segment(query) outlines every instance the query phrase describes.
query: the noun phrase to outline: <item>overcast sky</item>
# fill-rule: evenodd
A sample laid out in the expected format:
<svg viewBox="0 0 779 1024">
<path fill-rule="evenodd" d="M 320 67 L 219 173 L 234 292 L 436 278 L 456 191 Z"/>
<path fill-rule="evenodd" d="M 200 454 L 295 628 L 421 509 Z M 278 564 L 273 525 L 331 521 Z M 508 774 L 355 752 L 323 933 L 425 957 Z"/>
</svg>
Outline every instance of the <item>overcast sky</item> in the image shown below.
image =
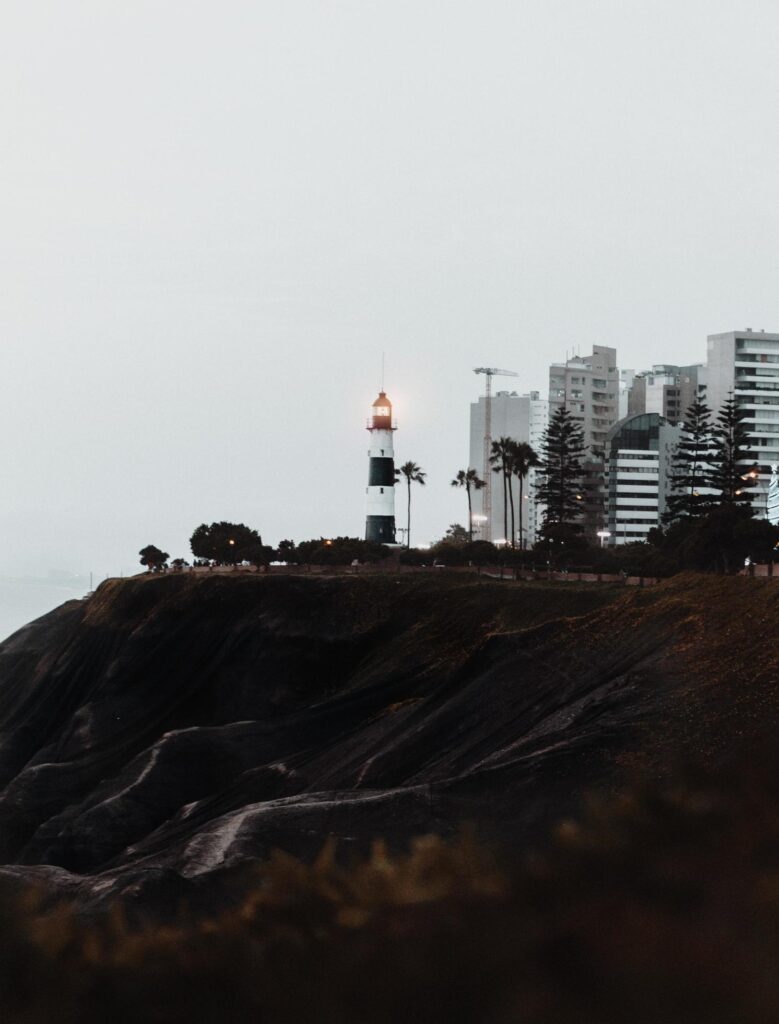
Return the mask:
<svg viewBox="0 0 779 1024">
<path fill-rule="evenodd" d="M 152 542 L 183 556 L 194 525 L 221 518 L 246 521 L 268 540 L 362 533 L 367 469 L 365 419 L 378 389 L 382 349 L 387 353 L 386 384 L 398 412 L 397 457 L 417 461 L 428 473 L 428 486 L 415 492 L 413 539 L 428 542 L 464 516 L 465 500 L 448 483 L 468 459 L 468 408 L 483 386 L 471 368 L 493 364 L 519 370 L 518 389 L 545 388 L 548 364 L 575 346 L 614 345 L 622 367 L 704 360 L 706 333 L 748 327 L 779 330 L 779 4 L 774 0 L 478 0 L 220 2 L 5 0 L 0 37 L 0 425 L 0 574 L 44 573 L 51 568 L 114 573 L 134 565 L 140 546 Z"/>
</svg>

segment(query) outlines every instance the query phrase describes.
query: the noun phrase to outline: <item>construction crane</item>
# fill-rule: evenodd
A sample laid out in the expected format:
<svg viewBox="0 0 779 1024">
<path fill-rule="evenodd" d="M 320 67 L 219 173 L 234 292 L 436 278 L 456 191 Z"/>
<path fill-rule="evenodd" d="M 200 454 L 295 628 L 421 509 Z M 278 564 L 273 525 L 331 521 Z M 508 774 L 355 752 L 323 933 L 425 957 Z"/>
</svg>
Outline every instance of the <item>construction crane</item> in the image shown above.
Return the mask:
<svg viewBox="0 0 779 1024">
<path fill-rule="evenodd" d="M 484 482 L 482 508 L 485 518 L 482 538 L 488 541 L 492 541 L 492 497 L 490 460 L 492 440 L 491 428 L 492 377 L 497 375 L 515 377 L 520 376 L 516 372 L 502 369 L 487 367 L 474 368 L 474 373 L 485 375 L 486 380 L 485 401 L 485 426 L 483 452 L 483 478 Z"/>
</svg>

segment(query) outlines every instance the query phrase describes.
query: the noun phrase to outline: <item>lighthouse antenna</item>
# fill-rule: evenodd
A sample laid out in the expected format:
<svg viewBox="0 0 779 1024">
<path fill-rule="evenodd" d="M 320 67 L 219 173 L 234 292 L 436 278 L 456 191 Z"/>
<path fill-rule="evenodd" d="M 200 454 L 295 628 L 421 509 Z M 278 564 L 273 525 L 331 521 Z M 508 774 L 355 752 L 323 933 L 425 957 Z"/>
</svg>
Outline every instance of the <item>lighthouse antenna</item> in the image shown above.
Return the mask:
<svg viewBox="0 0 779 1024">
<path fill-rule="evenodd" d="M 382 350 L 381 371 L 381 386 L 380 391 L 384 393 L 385 377 L 385 354 Z"/>
</svg>

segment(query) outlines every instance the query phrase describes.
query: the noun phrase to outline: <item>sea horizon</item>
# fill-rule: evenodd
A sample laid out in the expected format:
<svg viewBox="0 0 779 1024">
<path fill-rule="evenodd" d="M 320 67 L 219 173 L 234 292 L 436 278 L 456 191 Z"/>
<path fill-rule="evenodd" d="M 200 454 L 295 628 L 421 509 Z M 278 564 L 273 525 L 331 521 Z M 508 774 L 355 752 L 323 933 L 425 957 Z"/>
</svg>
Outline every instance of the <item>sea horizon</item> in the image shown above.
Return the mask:
<svg viewBox="0 0 779 1024">
<path fill-rule="evenodd" d="M 22 577 L 0 576 L 0 642 L 4 641 L 24 626 L 53 610 L 67 601 L 85 597 L 89 591 L 89 577 L 85 575 L 74 575 L 69 579 L 59 579 L 55 577 Z"/>
</svg>

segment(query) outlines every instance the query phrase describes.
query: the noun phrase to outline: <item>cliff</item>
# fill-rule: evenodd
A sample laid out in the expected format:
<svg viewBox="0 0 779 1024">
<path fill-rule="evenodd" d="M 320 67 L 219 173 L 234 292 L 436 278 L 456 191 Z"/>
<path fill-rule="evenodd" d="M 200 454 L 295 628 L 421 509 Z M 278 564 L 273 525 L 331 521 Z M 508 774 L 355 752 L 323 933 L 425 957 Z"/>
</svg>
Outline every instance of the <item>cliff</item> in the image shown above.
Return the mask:
<svg viewBox="0 0 779 1024">
<path fill-rule="evenodd" d="M 516 847 L 540 841 L 554 821 L 575 811 L 585 790 L 612 790 L 633 777 L 661 777 L 678 764 L 724 765 L 777 726 L 779 711 L 774 663 L 779 620 L 779 586 L 773 581 L 684 576 L 642 591 L 595 584 L 512 584 L 458 577 L 206 577 L 168 576 L 108 581 L 86 602 L 71 602 L 26 627 L 0 646 L 0 849 L 5 875 L 41 882 L 92 907 L 118 897 L 175 902 L 202 889 L 207 880 L 279 848 L 308 860 L 333 836 L 342 855 L 365 850 L 378 835 L 399 849 L 414 835 L 432 832 L 449 837 L 470 821 L 482 839 Z"/>
</svg>

